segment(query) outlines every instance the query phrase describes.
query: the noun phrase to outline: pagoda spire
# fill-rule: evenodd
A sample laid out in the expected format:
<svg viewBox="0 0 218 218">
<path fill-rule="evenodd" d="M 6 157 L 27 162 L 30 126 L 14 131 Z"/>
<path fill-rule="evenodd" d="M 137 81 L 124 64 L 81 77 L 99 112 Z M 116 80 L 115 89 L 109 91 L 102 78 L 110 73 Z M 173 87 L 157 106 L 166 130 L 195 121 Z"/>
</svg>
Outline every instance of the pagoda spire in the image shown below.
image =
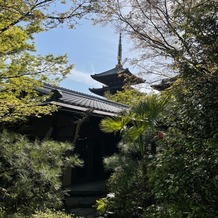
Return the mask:
<svg viewBox="0 0 218 218">
<path fill-rule="evenodd" d="M 122 67 L 122 43 L 121 36 L 122 38 L 121 34 L 121 32 L 119 38 L 118 53 L 117 60 L 118 62 L 116 66 L 118 68 Z"/>
<path fill-rule="evenodd" d="M 94 93 L 101 96 L 104 96 L 105 92 L 110 92 L 108 93 L 114 94 L 118 92 L 116 91 L 123 91 L 123 89 L 124 85 L 128 82 L 132 85 L 143 83 L 145 81 L 142 79 L 137 77 L 130 72 L 128 68 L 124 69 L 122 63 L 122 39 L 121 34 L 120 32 L 119 38 L 117 62 L 116 66 L 114 68 L 98 74 L 91 75 L 92 78 L 97 81 L 104 84 L 102 88 L 90 88 L 89 90 Z M 130 78 L 131 76 L 131 82 L 126 80 Z"/>
</svg>

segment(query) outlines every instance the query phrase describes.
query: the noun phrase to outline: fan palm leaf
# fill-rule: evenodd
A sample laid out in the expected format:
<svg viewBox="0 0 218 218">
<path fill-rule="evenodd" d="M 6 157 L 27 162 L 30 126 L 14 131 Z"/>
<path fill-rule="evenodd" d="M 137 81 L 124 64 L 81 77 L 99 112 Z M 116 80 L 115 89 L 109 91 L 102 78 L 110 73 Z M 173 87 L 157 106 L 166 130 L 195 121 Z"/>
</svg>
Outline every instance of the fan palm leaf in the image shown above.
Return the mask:
<svg viewBox="0 0 218 218">
<path fill-rule="evenodd" d="M 113 117 L 109 117 L 101 121 L 100 125 L 100 129 L 104 132 L 109 133 L 115 132 L 115 133 L 122 130 L 131 120 L 131 117 L 128 116 L 123 114 L 121 116 Z"/>
<path fill-rule="evenodd" d="M 138 146 L 142 148 L 143 147 L 142 136 L 147 131 L 154 131 L 158 121 L 160 118 L 165 108 L 167 101 L 168 97 L 163 97 L 159 95 L 148 95 L 145 99 L 133 107 L 129 110 L 124 112 L 117 117 L 113 117 L 107 118 L 102 121 L 100 125 L 101 130 L 107 133 L 113 133 L 119 132 L 123 133 L 123 137 L 133 143 L 135 142 L 139 144 Z"/>
</svg>

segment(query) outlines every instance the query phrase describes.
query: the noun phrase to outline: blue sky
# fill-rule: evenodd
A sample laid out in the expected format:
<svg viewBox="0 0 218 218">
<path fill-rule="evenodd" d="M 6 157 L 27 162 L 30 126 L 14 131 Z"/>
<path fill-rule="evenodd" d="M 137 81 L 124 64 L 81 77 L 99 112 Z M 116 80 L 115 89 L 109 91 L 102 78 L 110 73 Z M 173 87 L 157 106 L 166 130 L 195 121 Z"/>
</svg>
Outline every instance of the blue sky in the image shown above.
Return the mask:
<svg viewBox="0 0 218 218">
<path fill-rule="evenodd" d="M 51 53 L 55 55 L 60 55 L 67 54 L 69 59 L 70 63 L 74 64 L 74 68 L 68 78 L 61 82 L 61 86 L 84 93 L 91 94 L 88 88 L 99 87 L 99 88 L 103 85 L 91 79 L 90 75 L 103 72 L 112 68 L 117 64 L 117 58 L 118 46 L 119 34 L 114 31 L 113 29 L 108 27 L 94 26 L 89 21 L 85 20 L 78 25 L 76 29 L 69 29 L 65 27 L 61 28 L 52 29 L 47 32 L 43 32 L 35 36 L 35 42 L 37 53 L 45 55 Z M 123 49 L 123 54 L 122 52 L 123 59 L 128 56 L 129 48 L 125 38 L 122 39 Z M 124 63 L 124 68 L 129 68 L 132 72 L 134 71 L 131 67 Z"/>
</svg>

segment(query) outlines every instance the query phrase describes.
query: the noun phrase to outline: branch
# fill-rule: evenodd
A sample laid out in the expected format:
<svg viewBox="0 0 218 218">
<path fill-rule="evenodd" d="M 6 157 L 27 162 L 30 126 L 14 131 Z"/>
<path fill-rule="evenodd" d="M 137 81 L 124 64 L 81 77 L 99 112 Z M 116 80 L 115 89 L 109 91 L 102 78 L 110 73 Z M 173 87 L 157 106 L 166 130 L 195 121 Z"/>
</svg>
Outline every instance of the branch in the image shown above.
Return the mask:
<svg viewBox="0 0 218 218">
<path fill-rule="evenodd" d="M 79 136 L 79 132 L 81 127 L 84 122 L 88 120 L 92 113 L 94 109 L 90 109 L 86 111 L 85 110 L 84 117 L 78 120 L 77 123 L 75 132 L 73 142 L 72 142 L 74 146 Z"/>
</svg>

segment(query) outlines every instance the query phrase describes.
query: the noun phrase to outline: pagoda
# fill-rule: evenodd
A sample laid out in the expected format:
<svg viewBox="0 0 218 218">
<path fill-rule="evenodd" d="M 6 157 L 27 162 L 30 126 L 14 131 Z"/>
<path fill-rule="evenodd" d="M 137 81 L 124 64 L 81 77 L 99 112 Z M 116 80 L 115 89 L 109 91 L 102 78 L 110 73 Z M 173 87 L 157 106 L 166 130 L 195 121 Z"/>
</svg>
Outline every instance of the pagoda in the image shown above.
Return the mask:
<svg viewBox="0 0 218 218">
<path fill-rule="evenodd" d="M 144 82 L 144 80 L 138 77 L 137 77 L 130 72 L 128 68 L 124 69 L 122 63 L 122 50 L 121 33 L 119 37 L 118 54 L 117 61 L 118 61 L 117 65 L 113 68 L 107 71 L 97 74 L 91 75 L 92 78 L 97 81 L 104 84 L 101 88 L 90 88 L 89 90 L 93 93 L 102 96 L 104 96 L 105 92 L 109 92 L 110 94 L 114 94 L 118 91 L 122 91 L 124 86 L 124 85 L 128 84 L 129 85 L 134 85 L 139 84 Z"/>
</svg>

